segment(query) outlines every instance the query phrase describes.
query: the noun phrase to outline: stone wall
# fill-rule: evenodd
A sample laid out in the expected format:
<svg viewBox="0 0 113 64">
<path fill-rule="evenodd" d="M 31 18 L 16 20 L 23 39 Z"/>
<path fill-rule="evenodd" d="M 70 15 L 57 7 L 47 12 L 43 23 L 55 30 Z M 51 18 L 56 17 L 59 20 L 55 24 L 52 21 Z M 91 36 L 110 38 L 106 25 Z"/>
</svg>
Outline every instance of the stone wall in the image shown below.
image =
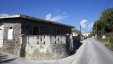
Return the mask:
<svg viewBox="0 0 113 64">
<path fill-rule="evenodd" d="M 26 53 L 25 57 L 31 59 L 39 59 L 37 60 L 46 59 L 57 59 L 65 57 L 69 56 L 68 55 L 66 49 L 66 37 L 64 36 L 46 36 L 48 35 L 44 36 L 40 35 L 41 36 L 29 36 L 25 37 L 27 38 L 26 42 L 27 40 L 26 47 L 25 51 L 26 49 Z M 42 38 L 42 42 L 41 40 Z M 45 40 L 45 44 L 44 42 Z"/>
<path fill-rule="evenodd" d="M 52 44 L 48 45 L 44 45 L 40 44 L 42 45 L 36 45 L 35 47 L 29 48 L 30 49 L 25 51 L 27 51 L 26 54 L 26 58 L 30 59 L 39 60 L 49 60 L 52 59 L 50 60 L 54 59 L 58 59 L 63 58 L 68 56 L 66 50 L 65 44 L 53 44 L 55 45 Z M 29 44 L 28 47 L 30 47 Z"/>
<path fill-rule="evenodd" d="M 4 26 L 3 24 L 0 24 L 0 48 L 4 47 L 3 46 L 3 38 Z"/>
<path fill-rule="evenodd" d="M 18 56 L 19 56 L 20 52 L 21 45 L 20 47 L 21 41 L 21 24 L 19 23 L 10 23 L 10 21 L 7 23 L 3 23 L 4 27 L 3 40 L 3 44 L 2 51 L 14 54 Z M 8 31 L 9 33 L 10 34 L 9 29 L 10 30 L 11 28 L 12 30 L 12 37 L 11 36 L 11 35 L 10 35 L 8 35 Z M 7 39 L 10 38 L 11 37 L 11 38 L 13 39 Z"/>
</svg>

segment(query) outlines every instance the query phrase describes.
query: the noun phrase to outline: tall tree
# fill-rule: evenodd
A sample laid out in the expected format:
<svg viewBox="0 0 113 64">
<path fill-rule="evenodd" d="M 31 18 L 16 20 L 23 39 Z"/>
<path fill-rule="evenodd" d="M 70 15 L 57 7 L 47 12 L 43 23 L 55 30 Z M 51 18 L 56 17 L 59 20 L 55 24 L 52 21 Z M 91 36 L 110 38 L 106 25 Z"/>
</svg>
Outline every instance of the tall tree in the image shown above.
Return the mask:
<svg viewBox="0 0 113 64">
<path fill-rule="evenodd" d="M 96 21 L 93 26 L 93 32 L 97 34 L 97 35 L 101 35 L 106 33 L 113 32 L 113 8 L 112 8 L 105 10 L 102 14 L 102 15 L 99 20 Z"/>
</svg>

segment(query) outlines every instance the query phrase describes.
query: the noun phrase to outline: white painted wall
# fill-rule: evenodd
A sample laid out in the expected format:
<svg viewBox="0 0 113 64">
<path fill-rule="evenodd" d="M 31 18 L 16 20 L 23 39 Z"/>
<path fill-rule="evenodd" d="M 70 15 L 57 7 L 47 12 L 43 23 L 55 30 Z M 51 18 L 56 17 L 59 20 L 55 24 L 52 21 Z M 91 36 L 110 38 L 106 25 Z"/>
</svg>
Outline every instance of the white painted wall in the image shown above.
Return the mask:
<svg viewBox="0 0 113 64">
<path fill-rule="evenodd" d="M 1 25 L 0 28 L 0 47 L 4 46 L 3 45 L 3 35 L 4 29 L 4 25 Z"/>
<path fill-rule="evenodd" d="M 90 35 L 90 33 L 82 33 L 82 35 L 86 37 Z"/>
</svg>

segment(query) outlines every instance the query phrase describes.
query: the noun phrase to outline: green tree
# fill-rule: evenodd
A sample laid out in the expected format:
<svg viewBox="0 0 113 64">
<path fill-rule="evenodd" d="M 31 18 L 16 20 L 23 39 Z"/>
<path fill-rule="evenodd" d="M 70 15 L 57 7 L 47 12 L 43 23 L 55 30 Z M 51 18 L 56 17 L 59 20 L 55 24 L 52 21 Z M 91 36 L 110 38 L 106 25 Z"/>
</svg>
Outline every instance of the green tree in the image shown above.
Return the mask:
<svg viewBox="0 0 113 64">
<path fill-rule="evenodd" d="M 109 9 L 108 9 L 103 12 L 102 15 L 99 20 L 96 21 L 93 26 L 93 33 L 98 35 L 99 36 L 100 36 L 107 33 L 112 32 L 113 32 L 113 8 Z"/>
<path fill-rule="evenodd" d="M 108 9 L 102 13 L 102 17 L 99 19 L 102 20 L 103 24 L 104 22 L 103 28 L 104 26 L 104 30 L 106 33 L 113 32 L 113 8 L 109 9 Z"/>
</svg>

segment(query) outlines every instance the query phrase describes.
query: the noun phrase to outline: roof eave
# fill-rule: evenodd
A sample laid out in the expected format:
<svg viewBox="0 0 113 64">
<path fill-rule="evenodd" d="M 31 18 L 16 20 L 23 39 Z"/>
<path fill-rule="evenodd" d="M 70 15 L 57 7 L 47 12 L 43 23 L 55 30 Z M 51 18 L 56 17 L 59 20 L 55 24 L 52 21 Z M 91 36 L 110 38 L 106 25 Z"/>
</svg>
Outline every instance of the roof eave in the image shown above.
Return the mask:
<svg viewBox="0 0 113 64">
<path fill-rule="evenodd" d="M 4 16 L 6 17 L 0 17 L 0 19 L 11 18 L 21 18 L 19 17 L 23 18 L 32 19 L 37 21 L 41 20 L 39 21 L 43 21 L 48 22 L 53 24 L 65 26 L 70 28 L 74 28 L 74 26 L 64 24 L 52 21 L 48 20 L 41 19 L 34 17 L 29 16 L 20 14 L 16 14 L 18 15 Z"/>
</svg>

